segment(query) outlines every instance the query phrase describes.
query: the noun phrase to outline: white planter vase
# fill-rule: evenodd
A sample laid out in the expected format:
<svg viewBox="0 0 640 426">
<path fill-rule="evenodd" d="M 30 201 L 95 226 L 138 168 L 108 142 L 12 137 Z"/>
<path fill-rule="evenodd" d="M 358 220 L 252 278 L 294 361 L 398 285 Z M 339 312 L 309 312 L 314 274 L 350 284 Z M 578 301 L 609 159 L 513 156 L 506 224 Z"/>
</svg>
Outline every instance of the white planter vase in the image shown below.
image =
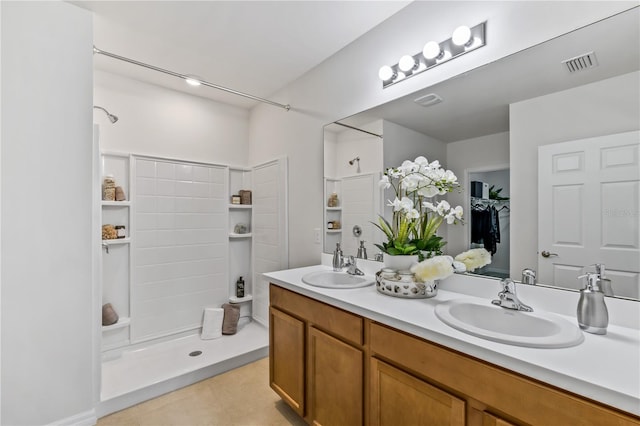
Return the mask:
<svg viewBox="0 0 640 426">
<path fill-rule="evenodd" d="M 413 265 L 418 263 L 419 261 L 418 255 L 400 255 L 394 256 L 383 253 L 383 259 L 384 267 L 393 269 L 397 271 L 410 270 Z"/>
</svg>

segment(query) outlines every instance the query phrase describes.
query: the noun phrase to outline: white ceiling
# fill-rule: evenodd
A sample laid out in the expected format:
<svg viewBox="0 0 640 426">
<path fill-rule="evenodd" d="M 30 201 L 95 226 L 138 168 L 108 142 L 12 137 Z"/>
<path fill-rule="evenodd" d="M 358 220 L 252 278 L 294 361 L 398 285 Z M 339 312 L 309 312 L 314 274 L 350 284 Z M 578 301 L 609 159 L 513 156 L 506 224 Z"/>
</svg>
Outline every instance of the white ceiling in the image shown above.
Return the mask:
<svg viewBox="0 0 640 426">
<path fill-rule="evenodd" d="M 193 75 L 212 83 L 264 98 L 269 97 L 407 5 L 411 1 L 70 1 L 74 4 L 94 12 L 94 45 L 99 49 L 185 75 Z M 94 67 L 99 70 L 104 70 L 242 107 L 252 107 L 256 102 L 207 87 L 192 88 L 177 78 L 100 55 L 94 55 Z M 286 104 L 287 99 L 272 99 Z"/>
</svg>

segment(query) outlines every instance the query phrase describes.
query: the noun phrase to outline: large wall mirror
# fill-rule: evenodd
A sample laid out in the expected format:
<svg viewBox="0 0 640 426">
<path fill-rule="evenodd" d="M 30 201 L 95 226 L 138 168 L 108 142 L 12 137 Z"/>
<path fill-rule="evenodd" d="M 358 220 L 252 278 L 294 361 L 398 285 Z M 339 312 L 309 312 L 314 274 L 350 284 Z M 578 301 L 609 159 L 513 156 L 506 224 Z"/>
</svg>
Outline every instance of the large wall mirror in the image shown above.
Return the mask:
<svg viewBox="0 0 640 426">
<path fill-rule="evenodd" d="M 604 263 L 616 296 L 640 300 L 640 8 L 634 8 L 388 103 L 325 126 L 324 252 L 331 253 L 339 241 L 346 255 L 366 252 L 367 258 L 374 258 L 378 250 L 373 244 L 382 242 L 385 236 L 370 223 L 379 215 L 390 215 L 387 198 L 377 185 L 383 170 L 419 156 L 438 161 L 457 175 L 463 191 L 446 196 L 451 205 L 463 205 L 466 223 L 439 228 L 448 243 L 444 252 L 454 255 L 472 247 L 485 246 L 472 234 L 471 217 L 483 209 L 496 211 L 500 230 L 491 265 L 478 272 L 495 277 L 510 276 L 518 281 L 524 268 L 536 269 L 539 284 L 568 289 L 581 288 L 577 276 L 591 264 Z M 482 193 L 482 182 L 493 188 L 494 198 Z"/>
</svg>

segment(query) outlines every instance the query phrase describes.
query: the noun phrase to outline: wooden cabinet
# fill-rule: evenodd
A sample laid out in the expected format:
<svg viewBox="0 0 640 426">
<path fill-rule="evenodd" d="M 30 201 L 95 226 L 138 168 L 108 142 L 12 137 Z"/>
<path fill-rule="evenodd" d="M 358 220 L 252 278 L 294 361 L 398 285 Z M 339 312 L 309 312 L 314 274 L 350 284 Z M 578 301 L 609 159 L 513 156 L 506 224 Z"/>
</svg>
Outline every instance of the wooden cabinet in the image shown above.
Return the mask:
<svg viewBox="0 0 640 426">
<path fill-rule="evenodd" d="M 509 425 L 507 424 L 556 425 L 640 425 L 640 420 L 549 385 L 405 333 L 370 321 L 369 339 L 371 355 L 384 360 L 441 389 L 466 401 L 467 407 L 466 424 L 478 426 L 485 424 Z"/>
<path fill-rule="evenodd" d="M 305 416 L 304 389 L 305 365 L 304 361 L 305 349 L 305 324 L 301 321 L 276 309 L 270 308 L 270 386 L 301 416 Z"/>
<path fill-rule="evenodd" d="M 314 327 L 309 327 L 308 376 L 309 404 L 312 409 L 313 423 L 319 425 L 358 425 L 363 424 L 363 351 L 339 340 Z"/>
<path fill-rule="evenodd" d="M 310 424 L 327 426 L 364 424 L 380 426 L 449 425 L 488 426 L 535 425 L 595 425 L 640 426 L 639 418 L 489 363 L 273 285 L 270 289 L 271 303 L 271 387 Z"/>
<path fill-rule="evenodd" d="M 364 357 L 363 318 L 275 286 L 270 286 L 270 385 L 283 399 L 310 424 L 327 426 L 336 425 L 356 426 L 364 424 Z"/>
<path fill-rule="evenodd" d="M 371 358 L 371 385 L 370 389 L 371 409 L 370 424 L 382 426 L 413 425 L 442 425 L 461 426 L 465 424 L 465 401 L 460 399 L 378 359 Z"/>
</svg>

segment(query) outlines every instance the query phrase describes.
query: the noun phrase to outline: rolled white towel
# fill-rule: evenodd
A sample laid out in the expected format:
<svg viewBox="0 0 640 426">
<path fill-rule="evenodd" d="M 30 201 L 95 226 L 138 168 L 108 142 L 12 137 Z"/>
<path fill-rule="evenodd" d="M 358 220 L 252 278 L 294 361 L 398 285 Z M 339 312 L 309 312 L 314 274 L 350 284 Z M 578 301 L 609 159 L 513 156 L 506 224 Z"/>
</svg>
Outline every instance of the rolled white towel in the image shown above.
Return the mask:
<svg viewBox="0 0 640 426">
<path fill-rule="evenodd" d="M 201 339 L 205 340 L 208 339 L 214 339 L 222 336 L 222 327 L 224 316 L 224 310 L 221 308 L 216 308 L 208 307 L 204 309 L 203 324 L 202 328 Z"/>
</svg>

